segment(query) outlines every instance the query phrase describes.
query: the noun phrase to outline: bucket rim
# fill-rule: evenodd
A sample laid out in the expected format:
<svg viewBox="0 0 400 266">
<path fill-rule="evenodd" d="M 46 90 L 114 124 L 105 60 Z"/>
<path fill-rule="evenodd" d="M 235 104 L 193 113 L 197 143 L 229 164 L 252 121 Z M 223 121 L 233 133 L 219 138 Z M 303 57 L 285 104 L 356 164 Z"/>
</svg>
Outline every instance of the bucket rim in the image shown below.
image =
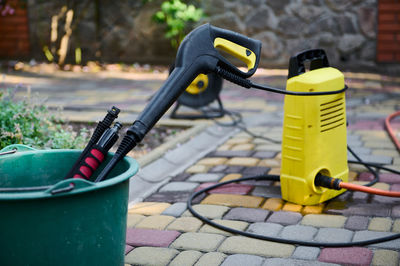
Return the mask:
<svg viewBox="0 0 400 266">
<path fill-rule="evenodd" d="M 69 196 L 88 192 L 113 186 L 123 182 L 134 176 L 139 171 L 139 163 L 133 158 L 125 156 L 121 162 L 124 161 L 128 163 L 129 167 L 122 173 L 116 176 L 97 183 L 83 179 L 73 178 L 60 180 L 55 184 L 50 186 L 48 189 L 39 191 L 17 192 L 0 192 L 0 201 L 5 200 L 14 200 L 37 199 L 51 198 Z M 59 149 L 37 150 L 27 150 L 11 154 L 3 155 L 0 158 L 0 164 L 2 159 L 22 156 L 31 154 L 50 153 L 78 153 L 83 151 L 79 149 Z M 71 190 L 54 194 L 51 192 L 71 183 L 73 183 L 75 187 Z M 109 152 L 108 155 L 112 155 L 115 153 Z"/>
</svg>

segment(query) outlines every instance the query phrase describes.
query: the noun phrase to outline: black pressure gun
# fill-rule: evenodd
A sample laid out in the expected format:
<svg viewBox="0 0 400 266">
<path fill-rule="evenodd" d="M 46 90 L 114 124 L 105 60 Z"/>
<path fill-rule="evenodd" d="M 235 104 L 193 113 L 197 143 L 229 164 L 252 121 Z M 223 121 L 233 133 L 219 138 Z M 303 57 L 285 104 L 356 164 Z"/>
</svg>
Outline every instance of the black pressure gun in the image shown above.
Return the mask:
<svg viewBox="0 0 400 266">
<path fill-rule="evenodd" d="M 103 180 L 120 160 L 140 142 L 149 131 L 153 127 L 180 95 L 191 83 L 199 74 L 207 74 L 211 72 L 215 72 L 224 78 L 240 85 L 241 80 L 248 78 L 254 74 L 258 66 L 260 58 L 261 42 L 231 31 L 215 27 L 209 24 L 205 24 L 197 28 L 187 35 L 180 45 L 177 55 L 175 64 L 175 68 L 166 81 L 141 113 L 137 119 L 128 130 L 117 150 L 112 158 L 97 178 L 96 182 Z M 220 53 L 221 50 L 228 53 L 243 62 L 247 65 L 247 72 L 244 72 L 229 61 Z"/>
</svg>

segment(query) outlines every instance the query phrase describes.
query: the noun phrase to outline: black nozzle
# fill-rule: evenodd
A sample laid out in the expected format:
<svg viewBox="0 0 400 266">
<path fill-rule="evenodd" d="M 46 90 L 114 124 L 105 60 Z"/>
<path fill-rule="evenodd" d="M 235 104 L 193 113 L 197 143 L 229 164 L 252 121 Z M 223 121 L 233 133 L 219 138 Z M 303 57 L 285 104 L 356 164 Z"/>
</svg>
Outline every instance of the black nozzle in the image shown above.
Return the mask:
<svg viewBox="0 0 400 266">
<path fill-rule="evenodd" d="M 340 190 L 341 190 L 340 185 L 340 183 L 343 181 L 340 179 L 338 179 L 323 175 L 320 173 L 319 172 L 315 178 L 314 183 L 315 186 L 319 186 L 331 189 Z"/>
</svg>

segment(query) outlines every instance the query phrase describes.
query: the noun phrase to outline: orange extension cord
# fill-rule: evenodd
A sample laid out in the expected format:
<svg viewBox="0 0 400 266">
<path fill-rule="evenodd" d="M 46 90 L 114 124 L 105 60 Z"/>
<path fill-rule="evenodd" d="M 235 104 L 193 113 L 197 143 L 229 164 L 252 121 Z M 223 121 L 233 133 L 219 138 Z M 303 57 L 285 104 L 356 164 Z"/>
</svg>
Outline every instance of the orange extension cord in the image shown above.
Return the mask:
<svg viewBox="0 0 400 266">
<path fill-rule="evenodd" d="M 367 193 L 385 196 L 392 197 L 400 197 L 400 191 L 388 191 L 365 186 L 348 183 L 344 182 L 340 182 L 339 184 L 340 188 L 356 191 L 359 191 Z"/>
<path fill-rule="evenodd" d="M 399 152 L 400 150 L 400 143 L 398 139 L 396 137 L 394 131 L 391 126 L 390 123 L 391 120 L 397 116 L 399 116 L 400 115 L 400 111 L 397 111 L 397 112 L 390 114 L 385 120 L 385 126 L 388 133 L 396 147 Z"/>
</svg>

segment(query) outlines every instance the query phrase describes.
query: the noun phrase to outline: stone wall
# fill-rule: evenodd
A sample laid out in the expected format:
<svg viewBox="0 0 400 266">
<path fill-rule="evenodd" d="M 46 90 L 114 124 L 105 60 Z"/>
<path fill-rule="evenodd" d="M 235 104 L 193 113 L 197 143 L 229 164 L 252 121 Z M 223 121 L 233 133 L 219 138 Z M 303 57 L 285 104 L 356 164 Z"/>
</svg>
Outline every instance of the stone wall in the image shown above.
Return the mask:
<svg viewBox="0 0 400 266">
<path fill-rule="evenodd" d="M 376 69 L 377 0 L 223 0 L 204 0 L 194 2 L 204 8 L 207 18 L 201 23 L 208 22 L 214 25 L 235 31 L 262 41 L 263 43 L 261 65 L 271 67 L 286 67 L 290 56 L 305 49 L 321 47 L 326 50 L 331 64 L 335 66 L 356 69 Z M 152 21 L 151 17 L 159 7 L 161 0 L 154 0 L 149 2 L 128 0 L 109 1 L 105 0 L 96 6 L 94 1 L 89 1 L 85 9 L 85 1 L 78 1 L 82 17 L 72 37 L 71 48 L 80 43 L 84 60 L 101 59 L 108 62 L 134 62 L 158 64 L 167 64 L 173 60 L 175 53 L 168 41 L 163 38 L 163 26 Z M 43 58 L 42 47 L 50 42 L 50 14 L 56 14 L 65 2 L 60 0 L 50 1 L 28 0 L 31 27 L 31 42 L 34 56 Z"/>
</svg>

